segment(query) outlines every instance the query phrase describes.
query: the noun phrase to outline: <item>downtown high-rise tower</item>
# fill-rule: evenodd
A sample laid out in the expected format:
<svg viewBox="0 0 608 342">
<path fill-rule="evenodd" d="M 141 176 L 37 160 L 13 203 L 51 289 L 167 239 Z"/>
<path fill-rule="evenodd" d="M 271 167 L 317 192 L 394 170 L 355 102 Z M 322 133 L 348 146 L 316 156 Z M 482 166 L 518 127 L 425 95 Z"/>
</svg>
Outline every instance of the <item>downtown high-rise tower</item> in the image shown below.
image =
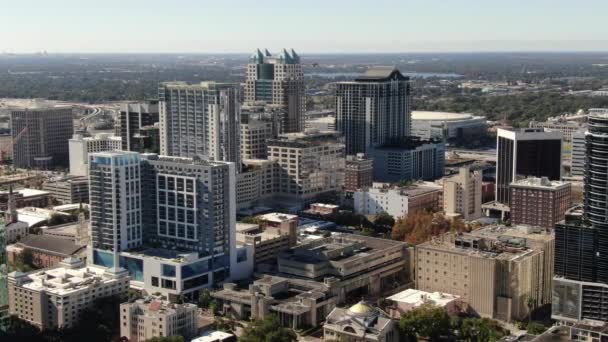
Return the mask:
<svg viewBox="0 0 608 342">
<path fill-rule="evenodd" d="M 240 110 L 238 85 L 212 82 L 203 82 L 199 84 L 190 84 L 183 82 L 166 82 L 159 85 L 159 98 L 160 154 L 170 156 L 205 159 L 215 161 L 222 161 L 233 162 L 240 168 Z"/>
<path fill-rule="evenodd" d="M 377 67 L 369 70 L 363 75 L 353 81 L 339 82 L 336 89 L 336 128 L 345 138 L 347 156 L 359 153 L 367 153 L 370 147 L 379 146 L 410 136 L 411 124 L 411 99 L 409 78 L 400 73 L 397 69 L 390 67 Z"/>
<path fill-rule="evenodd" d="M 588 118 L 588 129 L 585 135 L 584 203 L 583 210 L 567 215 L 566 219 L 555 226 L 555 272 L 552 314 L 553 318 L 574 326 L 572 334 L 581 333 L 580 323 L 587 327 L 602 326 L 608 322 L 608 112 L 596 114 L 590 114 Z"/>
<path fill-rule="evenodd" d="M 289 53 L 285 48 L 278 55 L 271 55 L 267 49 L 263 52 L 258 49 L 251 57 L 247 67 L 244 99 L 247 104 L 261 103 L 262 102 L 282 108 L 284 113 L 281 122 L 281 131 L 285 133 L 298 132 L 302 131 L 304 126 L 304 113 L 306 108 L 304 76 L 299 57 L 293 49 Z"/>
<path fill-rule="evenodd" d="M 176 296 L 188 293 L 191 300 L 198 295 L 198 289 L 219 283 L 231 275 L 231 261 L 236 259 L 236 243 L 235 230 L 236 210 L 235 193 L 236 173 L 233 163 L 180 157 L 159 156 L 155 154 L 141 154 L 129 151 L 91 153 L 89 165 L 91 225 L 91 244 L 89 250 L 89 263 L 110 268 L 120 266 L 128 270 L 134 282 L 151 292 L 159 291 Z"/>
</svg>

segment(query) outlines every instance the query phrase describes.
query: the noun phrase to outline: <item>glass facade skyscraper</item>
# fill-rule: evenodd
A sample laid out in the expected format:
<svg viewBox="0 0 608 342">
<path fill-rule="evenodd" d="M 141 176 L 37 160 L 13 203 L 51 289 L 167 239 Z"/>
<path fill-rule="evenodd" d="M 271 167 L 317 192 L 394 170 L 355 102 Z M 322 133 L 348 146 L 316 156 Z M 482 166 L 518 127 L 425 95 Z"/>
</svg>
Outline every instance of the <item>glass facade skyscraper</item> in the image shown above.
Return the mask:
<svg viewBox="0 0 608 342">
<path fill-rule="evenodd" d="M 552 315 L 555 319 L 575 324 L 580 323 L 593 326 L 605 324 L 608 320 L 608 113 L 589 114 L 588 121 L 588 129 L 585 135 L 584 202 L 583 211 L 569 217 L 563 222 L 556 225 L 555 272 Z"/>
</svg>

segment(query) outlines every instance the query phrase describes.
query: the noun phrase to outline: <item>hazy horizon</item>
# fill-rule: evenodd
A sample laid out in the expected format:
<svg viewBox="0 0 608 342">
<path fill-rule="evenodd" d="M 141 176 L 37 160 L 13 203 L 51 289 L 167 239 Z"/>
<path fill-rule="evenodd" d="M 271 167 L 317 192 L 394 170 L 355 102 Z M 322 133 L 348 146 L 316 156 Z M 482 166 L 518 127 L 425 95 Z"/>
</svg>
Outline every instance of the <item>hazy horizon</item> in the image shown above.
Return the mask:
<svg viewBox="0 0 608 342">
<path fill-rule="evenodd" d="M 34 53 L 44 51 L 51 53 L 250 53 L 256 48 L 293 48 L 304 53 L 413 53 L 494 52 L 608 52 L 608 28 L 605 24 L 605 15 L 608 11 L 608 1 L 589 0 L 578 3 L 564 0 L 511 1 L 507 3 L 495 0 L 480 3 L 474 0 L 440 1 L 377 0 L 373 2 L 353 0 L 290 2 L 275 0 L 245 1 L 176 0 L 170 3 L 158 0 L 109 0 L 87 4 L 74 0 L 51 1 L 39 0 L 25 0 L 4 6 L 0 26 L 0 32 L 10 32 L 1 39 L 0 53 Z"/>
</svg>

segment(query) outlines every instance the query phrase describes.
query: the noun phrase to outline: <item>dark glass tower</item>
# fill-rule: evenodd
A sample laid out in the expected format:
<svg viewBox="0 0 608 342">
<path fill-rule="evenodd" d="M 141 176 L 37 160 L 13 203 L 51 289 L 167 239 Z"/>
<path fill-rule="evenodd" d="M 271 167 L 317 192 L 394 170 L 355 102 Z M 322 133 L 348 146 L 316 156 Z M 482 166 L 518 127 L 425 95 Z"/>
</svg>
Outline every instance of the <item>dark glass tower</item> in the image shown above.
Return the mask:
<svg viewBox="0 0 608 342">
<path fill-rule="evenodd" d="M 560 180 L 562 164 L 562 134 L 558 132 L 550 132 L 534 128 L 511 130 L 499 129 L 497 137 L 497 159 L 496 202 L 506 205 L 510 203 L 510 184 L 519 177 L 546 177 L 550 180 Z"/>
<path fill-rule="evenodd" d="M 578 212 L 576 216 L 571 216 L 556 226 L 555 270 L 552 317 L 563 321 L 596 325 L 608 322 L 608 113 L 590 115 L 588 119 L 588 130 L 585 135 L 585 148 L 586 152 L 584 177 L 584 203 L 583 210 Z"/>
</svg>

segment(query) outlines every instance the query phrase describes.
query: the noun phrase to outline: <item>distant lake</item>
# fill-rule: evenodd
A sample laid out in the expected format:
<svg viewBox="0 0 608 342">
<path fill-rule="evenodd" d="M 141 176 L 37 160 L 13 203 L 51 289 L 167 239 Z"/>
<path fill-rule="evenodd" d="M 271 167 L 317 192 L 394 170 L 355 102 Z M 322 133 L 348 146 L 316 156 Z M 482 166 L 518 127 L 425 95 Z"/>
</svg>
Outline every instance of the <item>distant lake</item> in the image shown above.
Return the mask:
<svg viewBox="0 0 608 342">
<path fill-rule="evenodd" d="M 415 72 L 402 72 L 403 76 L 408 76 L 412 78 L 457 78 L 464 76 L 459 74 L 453 73 L 437 73 Z M 308 76 L 313 77 L 313 76 L 332 79 L 342 77 L 351 78 L 355 78 L 363 75 L 363 73 L 347 72 L 338 72 L 334 73 L 328 72 L 308 72 L 304 75 Z"/>
</svg>

